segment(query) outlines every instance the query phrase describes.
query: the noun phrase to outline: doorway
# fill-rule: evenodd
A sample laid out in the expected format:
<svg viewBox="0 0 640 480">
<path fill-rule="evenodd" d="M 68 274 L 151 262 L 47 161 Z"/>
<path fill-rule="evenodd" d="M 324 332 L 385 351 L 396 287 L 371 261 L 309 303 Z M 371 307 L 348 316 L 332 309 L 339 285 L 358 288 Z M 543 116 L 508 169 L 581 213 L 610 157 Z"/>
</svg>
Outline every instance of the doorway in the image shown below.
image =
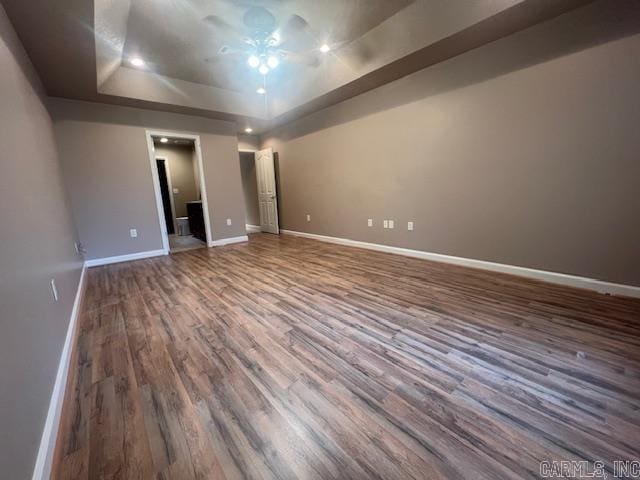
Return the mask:
<svg viewBox="0 0 640 480">
<path fill-rule="evenodd" d="M 279 234 L 278 200 L 275 161 L 275 155 L 272 148 L 257 151 L 239 150 L 241 176 L 247 214 L 246 227 L 248 232 L 263 232 Z"/>
<path fill-rule="evenodd" d="M 146 131 L 150 162 L 158 212 L 159 225 L 162 233 L 163 248 L 166 253 L 173 253 L 205 247 L 212 244 L 212 239 L 206 194 L 206 184 L 204 176 L 201 150 L 198 136 L 171 132 L 162 132 Z"/>
</svg>

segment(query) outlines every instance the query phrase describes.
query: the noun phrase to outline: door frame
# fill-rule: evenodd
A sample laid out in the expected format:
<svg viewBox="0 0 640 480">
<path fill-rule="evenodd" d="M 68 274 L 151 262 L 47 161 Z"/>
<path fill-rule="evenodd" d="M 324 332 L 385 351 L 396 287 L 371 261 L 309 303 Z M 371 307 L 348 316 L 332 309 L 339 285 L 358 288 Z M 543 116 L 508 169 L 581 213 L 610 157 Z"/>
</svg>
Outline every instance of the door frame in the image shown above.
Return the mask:
<svg viewBox="0 0 640 480">
<path fill-rule="evenodd" d="M 172 220 L 174 227 L 174 232 L 177 232 L 177 224 L 173 190 L 171 178 L 170 167 L 168 157 L 162 156 L 155 156 L 155 160 L 160 160 L 164 162 L 164 166 L 167 177 L 167 181 L 169 192 L 170 207 L 172 215 Z"/>
<path fill-rule="evenodd" d="M 153 137 L 169 137 L 193 140 L 194 144 L 200 177 L 200 188 L 207 244 L 208 248 L 213 246 L 213 234 L 210 222 L 206 185 L 203 163 L 203 159 L 200 140 L 200 136 L 181 132 L 158 130 L 145 130 L 146 139 L 157 210 L 158 220 L 162 238 L 164 254 L 169 254 L 170 250 L 166 223 L 165 221 L 156 161 L 155 149 L 153 141 Z M 170 190 L 171 196 L 174 195 Z"/>
</svg>

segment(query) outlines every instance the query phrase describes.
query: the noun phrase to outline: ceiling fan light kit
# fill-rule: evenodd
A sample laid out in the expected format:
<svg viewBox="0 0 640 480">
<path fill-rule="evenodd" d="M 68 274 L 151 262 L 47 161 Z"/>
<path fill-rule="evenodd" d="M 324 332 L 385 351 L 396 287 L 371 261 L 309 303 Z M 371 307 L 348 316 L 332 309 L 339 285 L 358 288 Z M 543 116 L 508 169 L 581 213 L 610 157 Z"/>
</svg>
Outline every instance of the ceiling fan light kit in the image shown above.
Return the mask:
<svg viewBox="0 0 640 480">
<path fill-rule="evenodd" d="M 278 21 L 272 12 L 261 6 L 249 6 L 242 16 L 242 22 L 246 30 L 241 30 L 216 15 L 210 15 L 204 18 L 209 25 L 224 33 L 224 35 L 238 40 L 238 46 L 222 45 L 217 54 L 224 55 L 239 53 L 244 56 L 249 67 L 256 70 L 262 75 L 266 75 L 280 65 L 283 60 L 313 64 L 312 59 L 306 57 L 314 56 L 312 51 L 300 52 L 289 50 L 285 45 L 296 45 L 299 39 L 303 37 L 303 42 L 317 41 L 306 20 L 298 15 L 294 14 L 287 19 Z M 326 52 L 330 50 L 328 44 L 318 45 L 317 51 Z M 234 4 L 241 8 L 247 7 L 240 3 Z"/>
<path fill-rule="evenodd" d="M 274 55 L 270 55 L 267 59 L 267 65 L 270 69 L 274 69 L 278 66 L 280 61 L 279 61 L 278 57 Z"/>
<path fill-rule="evenodd" d="M 296 14 L 290 14 L 286 19 L 278 19 L 266 8 L 256 5 L 248 7 L 242 16 L 242 23 L 245 28 L 239 28 L 216 15 L 209 15 L 203 20 L 222 33 L 229 39 L 235 39 L 236 44 L 223 45 L 218 51 L 218 55 L 230 55 L 239 54 L 249 68 L 262 76 L 263 80 L 256 90 L 257 95 L 267 96 L 266 78 L 269 73 L 280 66 L 282 62 L 290 63 L 300 63 L 306 66 L 318 66 L 318 52 L 327 53 L 332 49 L 328 43 L 321 43 L 305 19 Z M 247 4 L 237 3 L 233 0 L 225 0 L 241 8 L 246 8 Z"/>
<path fill-rule="evenodd" d="M 248 65 L 253 68 L 257 68 L 260 64 L 260 59 L 255 55 L 250 55 L 247 61 Z"/>
</svg>

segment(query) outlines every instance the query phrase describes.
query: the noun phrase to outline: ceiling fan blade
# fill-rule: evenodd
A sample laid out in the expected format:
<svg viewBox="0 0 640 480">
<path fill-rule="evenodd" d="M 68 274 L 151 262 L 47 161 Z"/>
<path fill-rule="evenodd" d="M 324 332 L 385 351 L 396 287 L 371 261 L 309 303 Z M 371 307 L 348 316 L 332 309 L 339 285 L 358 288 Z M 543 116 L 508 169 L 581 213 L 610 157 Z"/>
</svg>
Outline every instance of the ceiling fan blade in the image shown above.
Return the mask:
<svg viewBox="0 0 640 480">
<path fill-rule="evenodd" d="M 225 58 L 242 57 L 246 55 L 246 53 L 244 50 L 232 47 L 228 45 L 223 45 L 216 53 L 215 55 L 204 59 L 205 62 L 214 64 L 219 62 Z"/>
<path fill-rule="evenodd" d="M 245 36 L 243 33 L 220 17 L 216 15 L 209 15 L 202 20 L 206 23 L 222 33 L 226 38 L 230 38 L 236 41 L 244 42 Z"/>
<path fill-rule="evenodd" d="M 278 52 L 288 62 L 300 64 L 311 67 L 316 68 L 320 65 L 320 60 L 316 54 L 312 52 L 303 53 L 295 52 L 289 50 L 279 49 Z"/>
<path fill-rule="evenodd" d="M 308 22 L 302 17 L 298 15 L 294 14 L 281 24 L 280 29 L 282 36 L 296 35 L 300 35 L 302 33 L 307 33 L 310 29 Z"/>
</svg>

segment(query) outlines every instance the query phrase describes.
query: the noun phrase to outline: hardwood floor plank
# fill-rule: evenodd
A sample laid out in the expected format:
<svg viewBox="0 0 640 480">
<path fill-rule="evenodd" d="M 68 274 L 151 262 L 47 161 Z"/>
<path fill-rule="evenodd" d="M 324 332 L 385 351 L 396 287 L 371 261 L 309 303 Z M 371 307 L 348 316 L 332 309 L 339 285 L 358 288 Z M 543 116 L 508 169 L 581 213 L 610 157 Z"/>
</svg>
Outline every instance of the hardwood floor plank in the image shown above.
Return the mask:
<svg viewBox="0 0 640 480">
<path fill-rule="evenodd" d="M 56 479 L 428 479 L 494 479 L 538 478 L 540 461 L 569 460 L 602 461 L 611 475 L 614 460 L 640 460 L 640 302 L 495 273 L 290 237 L 254 234 L 247 244 L 188 251 L 169 256 L 90 269 L 61 432 L 60 459 L 53 474 Z"/>
</svg>

